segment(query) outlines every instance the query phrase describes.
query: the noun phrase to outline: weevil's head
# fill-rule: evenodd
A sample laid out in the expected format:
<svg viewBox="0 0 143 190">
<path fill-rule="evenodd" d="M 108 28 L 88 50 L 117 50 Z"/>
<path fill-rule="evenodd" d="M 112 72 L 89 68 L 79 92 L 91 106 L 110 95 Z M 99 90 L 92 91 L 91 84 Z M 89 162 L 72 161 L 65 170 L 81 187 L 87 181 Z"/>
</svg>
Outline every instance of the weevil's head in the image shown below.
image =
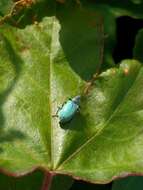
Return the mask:
<svg viewBox="0 0 143 190">
<path fill-rule="evenodd" d="M 79 105 L 80 103 L 81 96 L 79 95 L 77 96 L 75 96 L 72 100 L 75 104 Z"/>
</svg>

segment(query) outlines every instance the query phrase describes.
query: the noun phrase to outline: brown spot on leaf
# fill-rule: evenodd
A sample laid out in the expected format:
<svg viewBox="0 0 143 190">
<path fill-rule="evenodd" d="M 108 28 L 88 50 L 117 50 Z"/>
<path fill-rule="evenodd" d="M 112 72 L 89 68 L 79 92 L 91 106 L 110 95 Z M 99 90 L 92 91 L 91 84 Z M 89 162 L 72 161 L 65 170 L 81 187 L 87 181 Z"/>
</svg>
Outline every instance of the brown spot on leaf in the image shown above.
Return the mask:
<svg viewBox="0 0 143 190">
<path fill-rule="evenodd" d="M 127 68 L 124 69 L 124 74 L 127 75 L 129 74 L 129 69 Z"/>
<path fill-rule="evenodd" d="M 28 7 L 31 6 L 34 2 L 35 4 L 35 0 L 20 0 L 15 3 L 19 6 Z"/>
</svg>

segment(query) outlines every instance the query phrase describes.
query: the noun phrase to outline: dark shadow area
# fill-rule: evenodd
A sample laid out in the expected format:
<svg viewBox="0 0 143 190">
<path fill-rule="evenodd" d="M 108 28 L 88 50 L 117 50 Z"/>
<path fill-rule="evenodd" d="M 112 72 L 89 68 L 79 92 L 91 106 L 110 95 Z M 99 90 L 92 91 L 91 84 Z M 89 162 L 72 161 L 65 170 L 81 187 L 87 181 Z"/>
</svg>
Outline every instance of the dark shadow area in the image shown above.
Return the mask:
<svg viewBox="0 0 143 190">
<path fill-rule="evenodd" d="M 85 129 L 86 122 L 85 117 L 79 112 L 77 113 L 76 113 L 72 119 L 68 122 L 63 124 L 61 123 L 60 122 L 60 127 L 66 130 L 74 130 L 79 131 L 83 130 L 83 126 Z"/>
<path fill-rule="evenodd" d="M 72 190 L 111 190 L 112 184 L 113 183 L 105 184 L 100 184 L 102 185 L 97 184 L 93 184 L 82 181 L 75 181 L 71 188 L 69 189 Z"/>
<path fill-rule="evenodd" d="M 9 58 L 11 62 L 11 64 L 13 64 L 14 69 L 15 67 L 16 76 L 13 81 L 12 81 L 10 85 L 4 92 L 0 94 L 0 129 L 2 129 L 4 125 L 4 116 L 2 110 L 3 103 L 5 102 L 9 94 L 10 94 L 14 87 L 19 77 L 21 69 L 21 67 L 23 63 L 19 56 L 16 54 L 10 43 L 7 38 L 3 35 L 3 37 L 1 33 L 1 37 L 0 40 L 3 40 L 5 44 L 5 48 L 7 51 Z"/>
<path fill-rule="evenodd" d="M 61 154 L 60 160 L 59 163 L 63 163 L 68 158 L 80 147 L 89 139 L 88 132 L 88 125 L 87 121 L 84 116 L 79 113 L 68 123 L 67 122 L 64 126 L 60 126 L 65 130 L 67 130 L 67 135 L 64 140 L 64 154 Z"/>
<path fill-rule="evenodd" d="M 7 38 L 3 35 L 2 34 L 0 40 L 3 40 L 5 45 L 5 49 L 7 50 L 7 53 L 11 62 L 11 63 L 15 69 L 16 76 L 15 77 L 8 88 L 2 93 L 0 95 L 0 130 L 2 130 L 0 136 L 0 143 L 9 142 L 11 142 L 18 139 L 22 139 L 26 138 L 24 134 L 21 132 L 17 130 L 12 129 L 8 129 L 10 130 L 6 132 L 4 130 L 4 126 L 5 118 L 2 109 L 2 107 L 6 100 L 8 96 L 12 91 L 20 75 L 20 73 L 23 62 L 21 59 L 15 52 Z M 0 146 L 0 153 L 4 151 L 3 150 Z"/>
<path fill-rule="evenodd" d="M 25 139 L 26 137 L 21 131 L 13 129 L 8 130 L 10 131 L 4 132 L 1 134 L 0 135 L 0 143 L 7 142 L 11 142 L 15 140 L 21 139 Z"/>
<path fill-rule="evenodd" d="M 117 43 L 114 49 L 113 53 L 113 57 L 115 61 L 115 63 L 119 63 L 120 61 L 124 59 L 131 58 L 133 57 L 133 48 L 135 43 L 135 39 L 138 31 L 142 28 L 143 28 L 143 19 L 136 19 L 126 16 L 121 17 L 117 18 Z"/>
<path fill-rule="evenodd" d="M 6 132 L 3 131 L 0 135 L 0 146 L 2 142 L 3 143 L 9 142 L 8 143 L 12 142 L 16 140 L 22 140 L 26 138 L 26 137 L 21 131 L 13 129 L 10 129 Z M 0 153 L 2 153 L 4 151 L 2 147 L 0 147 Z"/>
</svg>

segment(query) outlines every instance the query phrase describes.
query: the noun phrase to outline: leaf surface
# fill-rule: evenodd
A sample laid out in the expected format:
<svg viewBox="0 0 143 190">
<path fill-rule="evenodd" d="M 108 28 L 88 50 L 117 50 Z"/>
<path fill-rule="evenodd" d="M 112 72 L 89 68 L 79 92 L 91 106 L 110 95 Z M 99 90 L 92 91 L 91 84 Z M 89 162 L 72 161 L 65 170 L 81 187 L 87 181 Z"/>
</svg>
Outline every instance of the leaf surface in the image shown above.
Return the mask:
<svg viewBox="0 0 143 190">
<path fill-rule="evenodd" d="M 63 20 L 58 21 L 56 17 L 45 17 L 41 23 L 29 26 L 23 29 L 19 29 L 6 25 L 1 26 L 1 56 L 0 69 L 1 73 L 0 78 L 1 82 L 0 89 L 0 114 L 1 138 L 0 148 L 1 152 L 0 157 L 0 166 L 12 172 L 24 172 L 38 166 L 50 169 L 54 169 L 60 160 L 61 155 L 64 149 L 64 144 L 66 140 L 71 138 L 68 144 L 72 147 L 65 155 L 65 157 L 70 154 L 86 140 L 86 131 L 81 133 L 80 128 L 84 122 L 80 123 L 82 116 L 78 116 L 75 122 L 69 123 L 72 127 L 72 131 L 63 129 L 59 126 L 59 122 L 57 118 L 52 117 L 56 112 L 59 106 L 70 97 L 72 97 L 83 92 L 85 85 L 87 79 L 92 78 L 92 74 L 96 72 L 97 66 L 100 59 L 101 48 L 103 48 L 100 40 L 103 36 L 103 34 L 98 27 L 90 25 L 90 17 L 85 18 L 85 22 L 82 21 L 84 16 L 89 14 L 82 12 L 77 12 L 77 18 L 83 22 L 82 27 L 84 30 L 88 26 L 88 32 L 92 34 L 87 37 L 86 33 L 81 36 L 82 33 L 81 28 L 77 28 L 78 36 L 74 37 L 71 33 L 71 25 L 63 29 L 60 24 Z M 87 44 L 93 50 L 88 52 L 84 55 L 80 54 L 80 50 L 85 51 L 89 49 L 84 45 Z M 72 38 L 68 41 L 65 41 L 70 34 Z M 81 142 L 79 143 L 75 141 L 76 138 L 80 138 Z M 79 67 L 73 65 L 79 63 Z M 87 60 L 88 62 L 88 71 L 87 68 Z"/>
<path fill-rule="evenodd" d="M 105 183 L 113 179 L 115 176 L 124 175 L 131 172 L 143 172 L 142 159 L 142 124 L 143 120 L 142 105 L 143 98 L 142 97 L 142 68 L 139 62 L 132 60 L 127 60 L 122 63 L 119 68 L 114 68 L 102 73 L 91 87 L 88 94 L 83 94 L 88 82 L 97 71 L 102 60 L 103 39 L 103 33 L 101 29 L 102 24 L 100 14 L 90 15 L 90 11 L 74 7 L 73 12 L 64 12 L 58 9 L 57 16 L 46 17 L 40 22 L 20 29 L 4 24 L 0 29 L 0 47 L 1 51 L 0 60 L 0 125 L 1 129 L 0 138 L 0 167 L 4 170 L 18 174 L 22 174 L 39 167 L 57 173 L 65 173 L 74 177 L 98 183 Z M 63 126 L 59 124 L 58 118 L 52 117 L 60 106 L 69 98 L 79 95 L 82 95 L 80 113 L 76 114 L 72 121 Z"/>
</svg>

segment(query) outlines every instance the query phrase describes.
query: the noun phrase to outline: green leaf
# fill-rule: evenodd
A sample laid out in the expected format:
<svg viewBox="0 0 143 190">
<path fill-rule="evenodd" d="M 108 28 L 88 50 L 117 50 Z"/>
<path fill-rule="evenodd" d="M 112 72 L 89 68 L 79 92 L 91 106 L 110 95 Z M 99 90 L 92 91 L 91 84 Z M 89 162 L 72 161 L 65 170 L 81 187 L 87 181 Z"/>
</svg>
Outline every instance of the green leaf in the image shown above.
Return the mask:
<svg viewBox="0 0 143 190">
<path fill-rule="evenodd" d="M 1 174 L 0 175 L 0 189 L 11 190 L 40 190 L 43 182 L 43 173 L 39 171 L 37 171 L 33 173 L 23 177 L 17 178 L 8 176 Z"/>
<path fill-rule="evenodd" d="M 80 130 L 84 122 L 82 116 L 76 117 L 74 121 L 69 124 L 72 130 L 68 132 L 60 127 L 58 119 L 52 117 L 56 112 L 59 105 L 66 101 L 68 97 L 72 97 L 83 92 L 85 85 L 85 80 L 92 78 L 92 74 L 95 73 L 100 61 L 100 53 L 103 46 L 99 41 L 103 36 L 102 32 L 98 30 L 100 25 L 90 26 L 91 20 L 87 13 L 82 10 L 79 13 L 75 6 L 75 13 L 77 16 L 74 20 L 78 19 L 78 23 L 81 19 L 83 30 L 79 29 L 76 31 L 78 35 L 74 37 L 69 30 L 73 28 L 68 26 L 64 28 L 64 24 L 59 25 L 62 21 L 61 16 L 59 21 L 54 17 L 45 17 L 41 23 L 29 26 L 24 29 L 19 29 L 5 25 L 0 28 L 1 35 L 0 44 L 1 54 L 0 69 L 1 73 L 0 94 L 0 125 L 2 131 L 0 137 L 0 167 L 9 171 L 19 173 L 24 173 L 38 166 L 43 167 L 49 170 L 54 170 L 60 159 L 64 146 L 64 141 L 69 140 L 67 145 L 72 147 L 65 154 L 65 158 L 83 144 L 87 138 L 87 131 Z M 83 32 L 84 29 L 88 31 L 89 36 Z M 99 17 L 95 16 L 94 19 L 98 22 Z M 80 136 L 80 143 L 75 140 Z M 69 40 L 67 42 L 67 36 Z M 75 61 L 78 66 L 75 65 Z"/>
<path fill-rule="evenodd" d="M 5 171 L 13 172 L 17 175 L 24 174 L 38 167 L 43 168 L 51 172 L 71 175 L 76 178 L 98 183 L 105 183 L 111 180 L 116 176 L 124 175 L 134 172 L 143 172 L 142 157 L 142 124 L 143 120 L 142 111 L 142 68 L 139 62 L 132 60 L 124 61 L 119 68 L 114 68 L 102 73 L 89 90 L 89 94 L 84 94 L 84 91 L 88 84 L 87 82 L 98 69 L 102 58 L 101 54 L 103 46 L 102 42 L 103 34 L 100 28 L 102 25 L 100 14 L 91 14 L 84 9 L 80 9 L 76 6 L 72 6 L 74 11 L 69 13 L 59 8 L 57 11 L 57 17 L 45 17 L 40 23 L 28 26 L 23 29 L 14 28 L 8 25 L 3 25 L 0 29 L 1 36 L 0 41 L 0 82 L 0 125 L 1 129 L 0 138 L 0 167 Z M 80 113 L 75 116 L 72 121 L 63 126 L 59 124 L 58 118 L 52 117 L 60 106 L 70 97 L 73 97 L 79 94 L 82 94 L 81 109 Z M 94 21 L 95 25 L 91 25 L 91 21 Z"/>
<path fill-rule="evenodd" d="M 82 8 L 80 9 L 73 3 L 74 4 L 69 3 L 71 4 L 65 4 L 65 6 L 61 5 L 58 6 L 57 12 L 57 16 L 60 22 L 61 27 L 60 36 L 60 42 L 71 68 L 84 80 L 90 80 L 93 75 L 102 63 L 103 55 L 104 38 L 103 23 L 102 15 L 98 12 L 94 14 L 93 12 L 87 9 Z"/>
<path fill-rule="evenodd" d="M 127 178 L 114 181 L 112 188 L 112 190 L 138 190 L 143 188 L 143 177 L 139 176 L 130 176 L 132 177 L 127 177 Z"/>
<path fill-rule="evenodd" d="M 86 8 L 87 11 L 91 13 L 89 14 L 96 15 L 102 15 L 102 19 L 104 24 L 104 53 L 103 60 L 104 63 L 102 67 L 107 69 L 108 68 L 114 66 L 114 61 L 112 56 L 114 45 L 115 47 L 116 39 L 116 18 L 114 14 L 113 14 L 111 9 L 108 5 L 102 4 L 99 3 L 99 4 L 88 2 L 90 1 L 83 1 L 82 3 L 81 1 L 81 6 L 85 8 Z M 95 22 L 92 23 L 95 24 Z"/>
<path fill-rule="evenodd" d="M 134 58 L 142 62 L 143 62 L 143 30 L 141 29 L 138 33 L 136 39 L 134 50 Z"/>
</svg>

